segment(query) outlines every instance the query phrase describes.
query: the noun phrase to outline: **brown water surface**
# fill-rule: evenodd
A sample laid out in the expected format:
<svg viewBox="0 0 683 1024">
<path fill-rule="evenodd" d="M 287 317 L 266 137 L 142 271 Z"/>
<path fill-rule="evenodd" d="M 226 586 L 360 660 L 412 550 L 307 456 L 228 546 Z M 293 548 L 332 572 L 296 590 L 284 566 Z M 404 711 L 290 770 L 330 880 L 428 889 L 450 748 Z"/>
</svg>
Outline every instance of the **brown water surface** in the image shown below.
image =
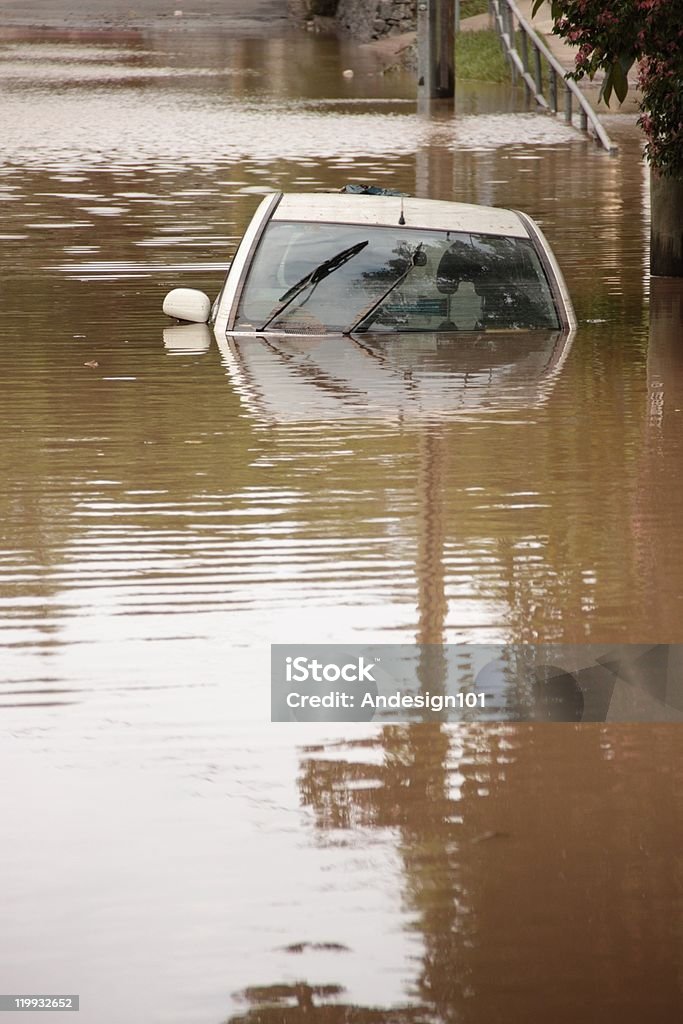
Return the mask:
<svg viewBox="0 0 683 1024">
<path fill-rule="evenodd" d="M 634 121 L 612 117 L 607 126 L 621 147 L 612 159 L 562 124 L 533 115 L 506 89 L 462 87 L 455 119 L 443 108 L 418 116 L 408 79 L 378 76 L 369 55 L 306 34 L 260 39 L 140 32 L 131 38 L 6 38 L 0 50 L 4 119 L 0 174 L 3 300 L 0 340 L 2 389 L 0 787 L 0 991 L 81 992 L 81 1019 L 89 1024 L 311 1020 L 344 1021 L 555 1022 L 678 1021 L 683 991 L 681 875 L 683 769 L 676 726 L 276 726 L 269 723 L 269 643 L 434 641 L 683 642 L 682 308 L 680 287 L 647 279 L 647 188 Z M 559 256 L 581 321 L 577 337 L 539 384 L 536 361 L 478 402 L 442 352 L 433 352 L 434 390 L 427 415 L 397 410 L 385 371 L 356 391 L 311 377 L 300 402 L 283 402 L 274 360 L 254 350 L 250 390 L 223 346 L 179 343 L 159 311 L 164 293 L 180 283 L 216 293 L 235 247 L 264 189 L 312 190 L 364 179 L 426 196 L 522 208 L 538 220 Z"/>
</svg>

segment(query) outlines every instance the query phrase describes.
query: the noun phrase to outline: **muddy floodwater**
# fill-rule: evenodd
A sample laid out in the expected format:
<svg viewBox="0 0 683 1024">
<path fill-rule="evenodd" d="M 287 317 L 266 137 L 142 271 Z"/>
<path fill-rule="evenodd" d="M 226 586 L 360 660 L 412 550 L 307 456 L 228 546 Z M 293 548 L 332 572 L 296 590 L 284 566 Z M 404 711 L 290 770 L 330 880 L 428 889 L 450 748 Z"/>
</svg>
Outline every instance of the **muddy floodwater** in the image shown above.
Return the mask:
<svg viewBox="0 0 683 1024">
<path fill-rule="evenodd" d="M 80 994 L 82 1024 L 290 1024 L 302 1020 L 481 1024 L 676 1021 L 683 1001 L 683 766 L 679 725 L 271 725 L 268 651 L 272 642 L 683 642 L 683 366 L 681 289 L 647 277 L 648 190 L 634 118 L 605 119 L 620 151 L 611 158 L 578 132 L 528 111 L 508 88 L 461 86 L 455 116 L 443 107 L 418 115 L 409 78 L 378 75 L 371 55 L 306 33 L 258 38 L 195 31 L 33 34 L 17 29 L 0 39 L 3 116 L 0 176 L 2 262 L 0 564 L 0 992 Z M 538 220 L 558 255 L 577 309 L 580 330 L 540 385 L 529 370 L 480 403 L 435 352 L 435 381 L 446 397 L 425 416 L 393 408 L 381 381 L 356 394 L 347 381 L 311 374 L 298 404 L 267 388 L 273 364 L 256 360 L 248 389 L 216 347 L 175 343 L 160 309 L 165 291 L 180 284 L 216 294 L 239 238 L 265 189 L 313 190 L 366 180 L 422 196 L 522 208 Z"/>
</svg>

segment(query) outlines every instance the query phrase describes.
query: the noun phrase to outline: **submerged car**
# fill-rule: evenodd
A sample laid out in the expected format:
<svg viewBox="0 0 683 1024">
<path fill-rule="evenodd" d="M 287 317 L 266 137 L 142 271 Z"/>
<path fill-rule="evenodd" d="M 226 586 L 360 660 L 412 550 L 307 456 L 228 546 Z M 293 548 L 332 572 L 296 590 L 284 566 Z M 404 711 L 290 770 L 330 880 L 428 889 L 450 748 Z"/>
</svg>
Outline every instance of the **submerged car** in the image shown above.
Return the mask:
<svg viewBox="0 0 683 1024">
<path fill-rule="evenodd" d="M 572 304 L 557 261 L 538 226 L 524 212 L 403 196 L 329 193 L 277 193 L 266 196 L 259 206 L 237 250 L 223 286 L 213 305 L 205 293 L 185 288 L 174 289 L 164 299 L 163 312 L 181 321 L 211 324 L 217 337 L 228 335 L 338 335 L 475 332 L 568 331 L 577 325 Z"/>
</svg>

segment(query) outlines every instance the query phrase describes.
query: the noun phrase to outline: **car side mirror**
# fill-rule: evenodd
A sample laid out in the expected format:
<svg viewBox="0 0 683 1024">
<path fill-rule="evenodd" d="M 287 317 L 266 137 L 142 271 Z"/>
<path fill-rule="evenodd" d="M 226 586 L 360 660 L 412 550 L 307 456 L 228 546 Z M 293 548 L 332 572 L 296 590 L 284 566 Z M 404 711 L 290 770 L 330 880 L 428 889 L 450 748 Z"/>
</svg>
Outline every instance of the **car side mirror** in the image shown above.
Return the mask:
<svg viewBox="0 0 683 1024">
<path fill-rule="evenodd" d="M 207 323 L 211 312 L 211 301 L 204 293 L 196 289 L 176 288 L 169 292 L 165 297 L 162 308 L 164 313 L 179 320 L 188 321 L 194 323 Z"/>
</svg>

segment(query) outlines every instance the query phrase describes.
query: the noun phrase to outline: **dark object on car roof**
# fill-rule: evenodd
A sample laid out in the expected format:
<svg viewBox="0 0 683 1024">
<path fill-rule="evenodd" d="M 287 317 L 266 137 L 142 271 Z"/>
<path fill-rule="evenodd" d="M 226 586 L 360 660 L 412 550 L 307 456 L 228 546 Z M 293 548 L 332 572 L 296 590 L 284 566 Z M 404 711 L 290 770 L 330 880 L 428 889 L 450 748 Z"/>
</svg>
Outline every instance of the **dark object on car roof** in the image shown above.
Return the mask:
<svg viewBox="0 0 683 1024">
<path fill-rule="evenodd" d="M 339 191 L 344 194 L 357 194 L 377 196 L 382 196 L 407 197 L 407 194 L 400 191 L 367 184 L 345 184 Z"/>
</svg>

